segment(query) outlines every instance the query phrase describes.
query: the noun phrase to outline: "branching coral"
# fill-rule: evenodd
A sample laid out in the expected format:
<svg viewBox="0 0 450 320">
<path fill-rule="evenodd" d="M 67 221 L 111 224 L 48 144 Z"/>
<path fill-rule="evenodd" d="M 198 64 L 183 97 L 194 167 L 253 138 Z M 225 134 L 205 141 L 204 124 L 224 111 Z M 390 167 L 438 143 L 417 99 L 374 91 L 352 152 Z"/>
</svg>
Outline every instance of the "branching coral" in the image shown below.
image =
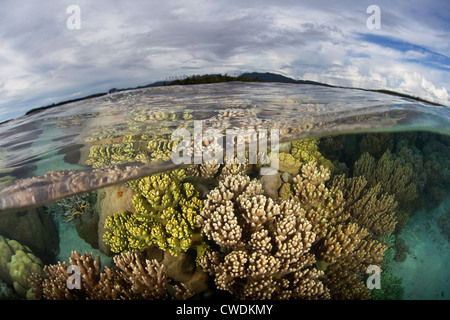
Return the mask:
<svg viewBox="0 0 450 320">
<path fill-rule="evenodd" d="M 86 194 L 78 195 L 51 203 L 47 205 L 47 212 L 52 215 L 53 218 L 58 221 L 71 222 L 75 220 L 86 212 L 91 212 L 93 209 L 93 204 L 96 200 L 95 197 L 95 193 Z"/>
<path fill-rule="evenodd" d="M 135 249 L 143 250 L 146 246 L 156 245 L 163 250 L 167 249 L 175 256 L 188 249 L 200 239 L 200 227 L 197 223 L 196 218 L 202 207 L 202 202 L 198 197 L 198 193 L 190 183 L 183 182 L 186 171 L 178 169 L 170 172 L 157 174 L 130 182 L 130 186 L 136 193 L 132 201 L 135 209 L 135 213 L 117 213 L 107 218 L 105 225 L 107 231 L 104 235 L 105 243 L 111 246 L 111 250 L 116 253 L 128 251 Z M 198 244 L 199 253 L 203 252 L 203 246 Z"/>
<path fill-rule="evenodd" d="M 319 165 L 323 165 L 331 171 L 333 171 L 333 166 L 332 162 L 324 158 L 318 149 L 318 139 L 304 139 L 298 141 L 292 142 L 292 147 L 289 153 L 284 152 L 280 152 L 279 157 L 279 167 L 280 171 L 288 172 L 295 175 L 299 172 L 301 166 L 306 163 L 313 161 L 319 164 Z"/>
<path fill-rule="evenodd" d="M 364 177 L 345 178 L 344 174 L 334 177 L 330 184 L 330 190 L 343 190 L 343 197 L 345 201 L 343 205 L 344 211 L 349 217 L 349 221 L 353 222 L 366 229 L 373 235 L 378 237 L 392 233 L 396 227 L 397 221 L 395 211 L 397 207 L 397 203 L 393 195 L 382 193 L 380 182 L 373 187 L 367 186 L 367 182 Z"/>
<path fill-rule="evenodd" d="M 311 224 L 302 215 L 299 206 L 290 201 L 283 201 L 279 204 L 263 195 L 262 184 L 257 180 L 250 181 L 249 176 L 231 175 L 220 182 L 219 186 L 209 194 L 198 220 L 203 227 L 205 236 L 223 249 L 213 251 L 201 259 L 201 266 L 212 275 L 218 288 L 235 294 L 238 298 L 253 299 L 322 298 L 329 298 L 328 292 L 318 279 L 322 273 L 311 266 L 315 261 L 314 256 L 308 252 L 315 239 Z"/>
<path fill-rule="evenodd" d="M 360 149 L 361 153 L 368 153 L 374 156 L 378 157 L 382 155 L 386 150 L 391 151 L 394 146 L 394 137 L 392 133 L 369 133 L 364 135 L 361 140 L 359 144 Z"/>
<path fill-rule="evenodd" d="M 364 176 L 368 183 L 368 185 L 373 187 L 379 184 L 382 192 L 394 195 L 395 199 L 398 203 L 396 210 L 396 214 L 397 224 L 396 233 L 399 233 L 408 220 L 412 210 L 414 201 L 418 195 L 416 185 L 412 183 L 413 171 L 411 164 L 403 162 L 401 158 L 394 158 L 388 150 L 378 161 L 367 153 L 363 154 L 359 160 L 355 162 L 354 171 L 354 176 Z"/>
<path fill-rule="evenodd" d="M 218 247 L 201 260 L 201 266 L 213 276 L 219 289 L 227 290 L 239 298 L 254 299 L 319 298 L 350 299 L 371 298 L 361 279 L 370 264 L 382 265 L 387 245 L 379 238 L 394 231 L 396 223 L 394 211 L 397 204 L 391 195 L 381 193 L 381 186 L 368 187 L 364 177 L 346 178 L 343 174 L 330 180 L 330 170 L 312 161 L 301 166 L 299 174 L 293 178 L 291 183 L 284 183 L 283 197 L 277 201 L 265 196 L 261 182 L 244 175 L 229 175 L 219 183 L 218 187 L 209 193 L 199 219 L 206 237 Z"/>
<path fill-rule="evenodd" d="M 213 178 L 218 172 L 221 165 L 219 163 L 213 162 L 206 162 L 199 165 L 194 164 L 190 165 L 185 169 L 186 171 L 186 175 L 189 176 L 196 177 L 200 177 L 206 179 Z"/>
<path fill-rule="evenodd" d="M 365 273 L 366 268 L 372 264 L 382 265 L 383 261 L 383 255 L 387 247 L 383 242 L 376 239 L 381 235 L 387 234 L 393 231 L 396 223 L 394 211 L 396 204 L 392 196 L 381 194 L 379 186 L 372 188 L 366 188 L 366 182 L 362 177 L 356 178 L 346 178 L 342 175 L 336 177 L 329 183 L 330 175 L 328 170 L 322 166 L 318 167 L 313 161 L 302 166 L 301 173 L 293 179 L 294 201 L 300 204 L 306 218 L 312 225 L 312 231 L 317 234 L 316 240 L 310 251 L 315 253 L 318 260 L 317 266 L 325 271 L 327 285 L 333 298 L 356 298 L 369 297 L 367 290 L 361 283 L 359 275 Z"/>
<path fill-rule="evenodd" d="M 441 214 L 438 219 L 437 224 L 438 228 L 439 228 L 442 235 L 444 237 L 449 241 L 450 241 L 450 209 L 448 209 L 448 210 Z"/>
<path fill-rule="evenodd" d="M 138 252 L 129 252 L 114 257 L 115 268 L 105 267 L 102 273 L 99 258 L 95 259 L 92 253 L 82 255 L 73 251 L 70 260 L 70 264 L 79 268 L 79 287 L 69 288 L 68 283 L 72 281 L 72 272 L 68 269 L 70 265 L 64 262 L 44 267 L 44 275 L 33 274 L 30 278 L 33 287 L 34 297 L 40 300 L 76 300 L 80 299 L 99 300 L 110 300 L 115 299 L 134 300 L 141 299 L 145 300 L 164 299 L 168 298 L 166 286 L 168 282 L 168 278 L 164 271 L 164 267 L 155 260 L 142 259 Z"/>
</svg>

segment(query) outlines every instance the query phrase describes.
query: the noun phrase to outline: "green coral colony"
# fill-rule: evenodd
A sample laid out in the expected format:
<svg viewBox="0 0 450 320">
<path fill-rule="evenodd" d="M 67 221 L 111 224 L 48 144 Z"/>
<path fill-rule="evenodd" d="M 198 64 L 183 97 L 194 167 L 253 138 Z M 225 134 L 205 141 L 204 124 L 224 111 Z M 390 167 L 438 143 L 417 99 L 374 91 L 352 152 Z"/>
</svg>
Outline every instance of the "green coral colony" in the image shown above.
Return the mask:
<svg viewBox="0 0 450 320">
<path fill-rule="evenodd" d="M 427 189 L 430 197 L 438 184 L 431 173 L 425 183 L 426 170 L 436 164 L 434 159 L 418 159 L 420 153 L 411 146 L 418 137 L 413 134 L 369 134 L 369 135 L 298 140 L 284 144 L 280 154 L 279 172 L 269 178 L 259 176 L 260 165 L 230 163 L 194 165 L 130 181 L 124 186 L 130 196 L 120 199 L 129 203 L 123 211 L 109 213 L 104 220 L 104 233 L 98 237 L 110 250 L 114 266 L 101 271 L 100 262 L 91 255 L 73 252 L 70 262 L 87 270 L 82 279 L 86 285 L 80 290 L 69 289 L 63 285 L 68 280 L 67 264 L 45 265 L 29 249 L 16 241 L 1 237 L 0 275 L 24 298 L 45 299 L 185 299 L 211 292 L 220 292 L 242 299 L 402 299 L 402 280 L 392 274 L 390 262 L 401 254 L 396 239 L 412 211 L 426 203 L 419 195 Z M 95 167 L 132 161 L 166 160 L 173 146 L 167 138 L 129 135 L 120 142 L 92 146 L 87 163 Z M 65 201 L 66 221 L 79 220 L 101 200 L 99 196 L 90 200 L 80 197 Z M 366 287 L 367 269 L 372 264 L 383 269 L 382 283 L 384 290 L 372 291 Z M 343 146 L 346 140 L 359 139 L 359 152 L 346 152 Z M 189 272 L 174 272 L 173 264 L 188 265 Z M 143 115 L 136 113 L 134 120 L 138 121 Z"/>
<path fill-rule="evenodd" d="M 198 192 L 191 183 L 183 182 L 185 175 L 184 170 L 176 170 L 169 173 L 162 173 L 130 182 L 130 186 L 136 193 L 132 200 L 135 209 L 135 213 L 119 213 L 109 217 L 106 221 L 106 227 L 109 231 L 104 235 L 105 242 L 111 246 L 112 251 L 117 253 L 130 251 L 135 249 L 142 250 L 146 247 L 153 244 L 164 250 L 168 249 L 172 255 L 177 256 L 182 252 L 187 251 L 200 237 L 200 227 L 195 219 L 202 209 L 202 202 L 198 197 Z"/>
</svg>

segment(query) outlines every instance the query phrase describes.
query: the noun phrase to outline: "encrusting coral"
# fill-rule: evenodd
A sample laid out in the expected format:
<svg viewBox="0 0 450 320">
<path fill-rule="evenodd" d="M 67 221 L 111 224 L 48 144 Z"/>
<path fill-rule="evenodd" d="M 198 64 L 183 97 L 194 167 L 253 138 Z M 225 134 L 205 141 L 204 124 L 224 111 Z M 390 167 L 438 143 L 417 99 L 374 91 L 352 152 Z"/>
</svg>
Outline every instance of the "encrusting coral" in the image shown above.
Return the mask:
<svg viewBox="0 0 450 320">
<path fill-rule="evenodd" d="M 41 260 L 33 254 L 31 250 L 27 247 L 14 240 L 9 239 L 0 235 L 0 278 L 8 284 L 12 285 L 17 294 L 23 298 L 31 298 L 30 284 L 28 280 L 31 274 L 42 274 L 44 265 Z"/>
<path fill-rule="evenodd" d="M 99 257 L 95 259 L 92 253 L 82 255 L 73 251 L 70 260 L 70 265 L 79 267 L 79 282 L 72 277 L 73 273 L 68 271 L 69 265 L 65 262 L 58 262 L 58 264 L 45 266 L 43 275 L 33 274 L 30 278 L 35 299 L 42 300 L 78 300 L 82 299 L 95 300 L 148 300 L 165 299 L 169 297 L 166 286 L 169 280 L 162 265 L 155 260 L 144 259 L 139 252 L 130 252 L 114 256 L 114 268 L 105 267 L 102 273 Z M 68 283 L 72 283 L 73 288 L 69 288 Z"/>
<path fill-rule="evenodd" d="M 201 240 L 200 227 L 197 223 L 196 218 L 202 207 L 202 202 L 198 197 L 198 192 L 191 183 L 183 182 L 185 178 L 185 172 L 182 168 L 166 173 L 161 173 L 129 182 L 129 185 L 136 193 L 132 200 L 135 209 L 133 213 L 128 212 L 118 213 L 108 217 L 105 223 L 106 231 L 104 235 L 104 242 L 111 246 L 111 250 L 116 253 L 124 252 L 136 249 L 143 250 L 146 246 L 156 245 L 163 250 L 168 249 L 174 257 L 187 250 Z M 203 252 L 204 248 L 200 242 L 197 247 L 199 254 Z"/>
<path fill-rule="evenodd" d="M 164 136 L 151 138 L 146 136 L 142 136 L 126 135 L 117 142 L 100 144 L 96 144 L 90 147 L 89 155 L 86 164 L 96 168 L 105 167 L 103 166 L 135 162 L 140 162 L 145 163 L 156 160 L 169 161 L 171 158 L 171 154 L 172 150 L 177 143 L 176 141 L 171 141 L 169 137 Z"/>
<path fill-rule="evenodd" d="M 133 162 L 137 162 L 146 163 L 150 161 L 169 161 L 171 158 L 171 152 L 177 142 L 171 140 L 173 127 L 182 128 L 188 127 L 190 123 L 188 120 L 193 119 L 193 115 L 186 110 L 182 110 L 183 106 L 171 106 L 170 110 L 160 107 L 149 105 L 144 106 L 137 104 L 130 110 L 126 112 L 126 116 L 120 124 L 112 125 L 109 123 L 97 129 L 99 122 L 91 123 L 97 130 L 89 137 L 86 140 L 89 144 L 83 154 L 81 163 L 89 165 L 95 168 L 100 168 L 109 165 L 121 164 Z M 153 133 L 158 131 L 158 135 Z"/>
<path fill-rule="evenodd" d="M 279 204 L 263 195 L 262 185 L 257 179 L 251 180 L 248 176 L 230 175 L 220 182 L 219 186 L 209 194 L 198 220 L 203 227 L 206 237 L 222 248 L 211 252 L 201 259 L 201 267 L 215 277 L 215 283 L 219 289 L 228 291 L 242 299 L 250 299 L 329 298 L 328 292 L 318 278 L 323 273 L 312 267 L 315 260 L 314 255 L 308 252 L 315 239 L 311 224 L 302 216 L 299 206 L 290 201 L 283 201 Z"/>
</svg>

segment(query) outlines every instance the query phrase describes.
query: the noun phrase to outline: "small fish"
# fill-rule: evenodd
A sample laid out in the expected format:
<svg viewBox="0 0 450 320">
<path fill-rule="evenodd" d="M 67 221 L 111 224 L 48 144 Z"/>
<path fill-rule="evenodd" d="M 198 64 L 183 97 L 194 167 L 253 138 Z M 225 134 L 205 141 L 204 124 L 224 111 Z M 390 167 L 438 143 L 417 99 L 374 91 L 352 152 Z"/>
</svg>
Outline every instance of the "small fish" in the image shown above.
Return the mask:
<svg viewBox="0 0 450 320">
<path fill-rule="evenodd" d="M 120 189 L 117 193 L 117 194 L 121 199 L 123 197 L 123 193 Z"/>
</svg>

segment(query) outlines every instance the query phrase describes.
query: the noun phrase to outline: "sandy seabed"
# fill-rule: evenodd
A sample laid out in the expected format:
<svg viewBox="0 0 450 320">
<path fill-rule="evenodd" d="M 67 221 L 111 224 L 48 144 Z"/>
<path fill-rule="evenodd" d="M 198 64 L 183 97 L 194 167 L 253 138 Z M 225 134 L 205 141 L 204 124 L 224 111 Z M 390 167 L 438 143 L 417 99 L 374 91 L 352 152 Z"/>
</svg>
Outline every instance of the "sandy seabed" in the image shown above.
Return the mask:
<svg viewBox="0 0 450 320">
<path fill-rule="evenodd" d="M 402 230 L 400 237 L 404 239 L 409 248 L 405 261 L 401 262 L 393 262 L 393 273 L 402 278 L 403 284 L 405 290 L 404 297 L 405 300 L 450 300 L 450 242 L 440 233 L 437 223 L 440 215 L 450 208 L 450 199 L 448 198 L 439 205 L 439 207 L 433 210 L 429 211 L 425 209 L 412 214 L 409 221 Z"/>
<path fill-rule="evenodd" d="M 59 222 L 58 224 L 60 240 L 60 250 L 58 256 L 55 258 L 60 261 L 64 261 L 70 264 L 69 259 L 71 255 L 72 251 L 76 251 L 82 254 L 86 252 L 89 254 L 93 252 L 95 259 L 100 254 L 101 267 L 110 266 L 112 259 L 99 250 L 95 249 L 81 238 L 79 236 L 73 223 Z"/>
</svg>

